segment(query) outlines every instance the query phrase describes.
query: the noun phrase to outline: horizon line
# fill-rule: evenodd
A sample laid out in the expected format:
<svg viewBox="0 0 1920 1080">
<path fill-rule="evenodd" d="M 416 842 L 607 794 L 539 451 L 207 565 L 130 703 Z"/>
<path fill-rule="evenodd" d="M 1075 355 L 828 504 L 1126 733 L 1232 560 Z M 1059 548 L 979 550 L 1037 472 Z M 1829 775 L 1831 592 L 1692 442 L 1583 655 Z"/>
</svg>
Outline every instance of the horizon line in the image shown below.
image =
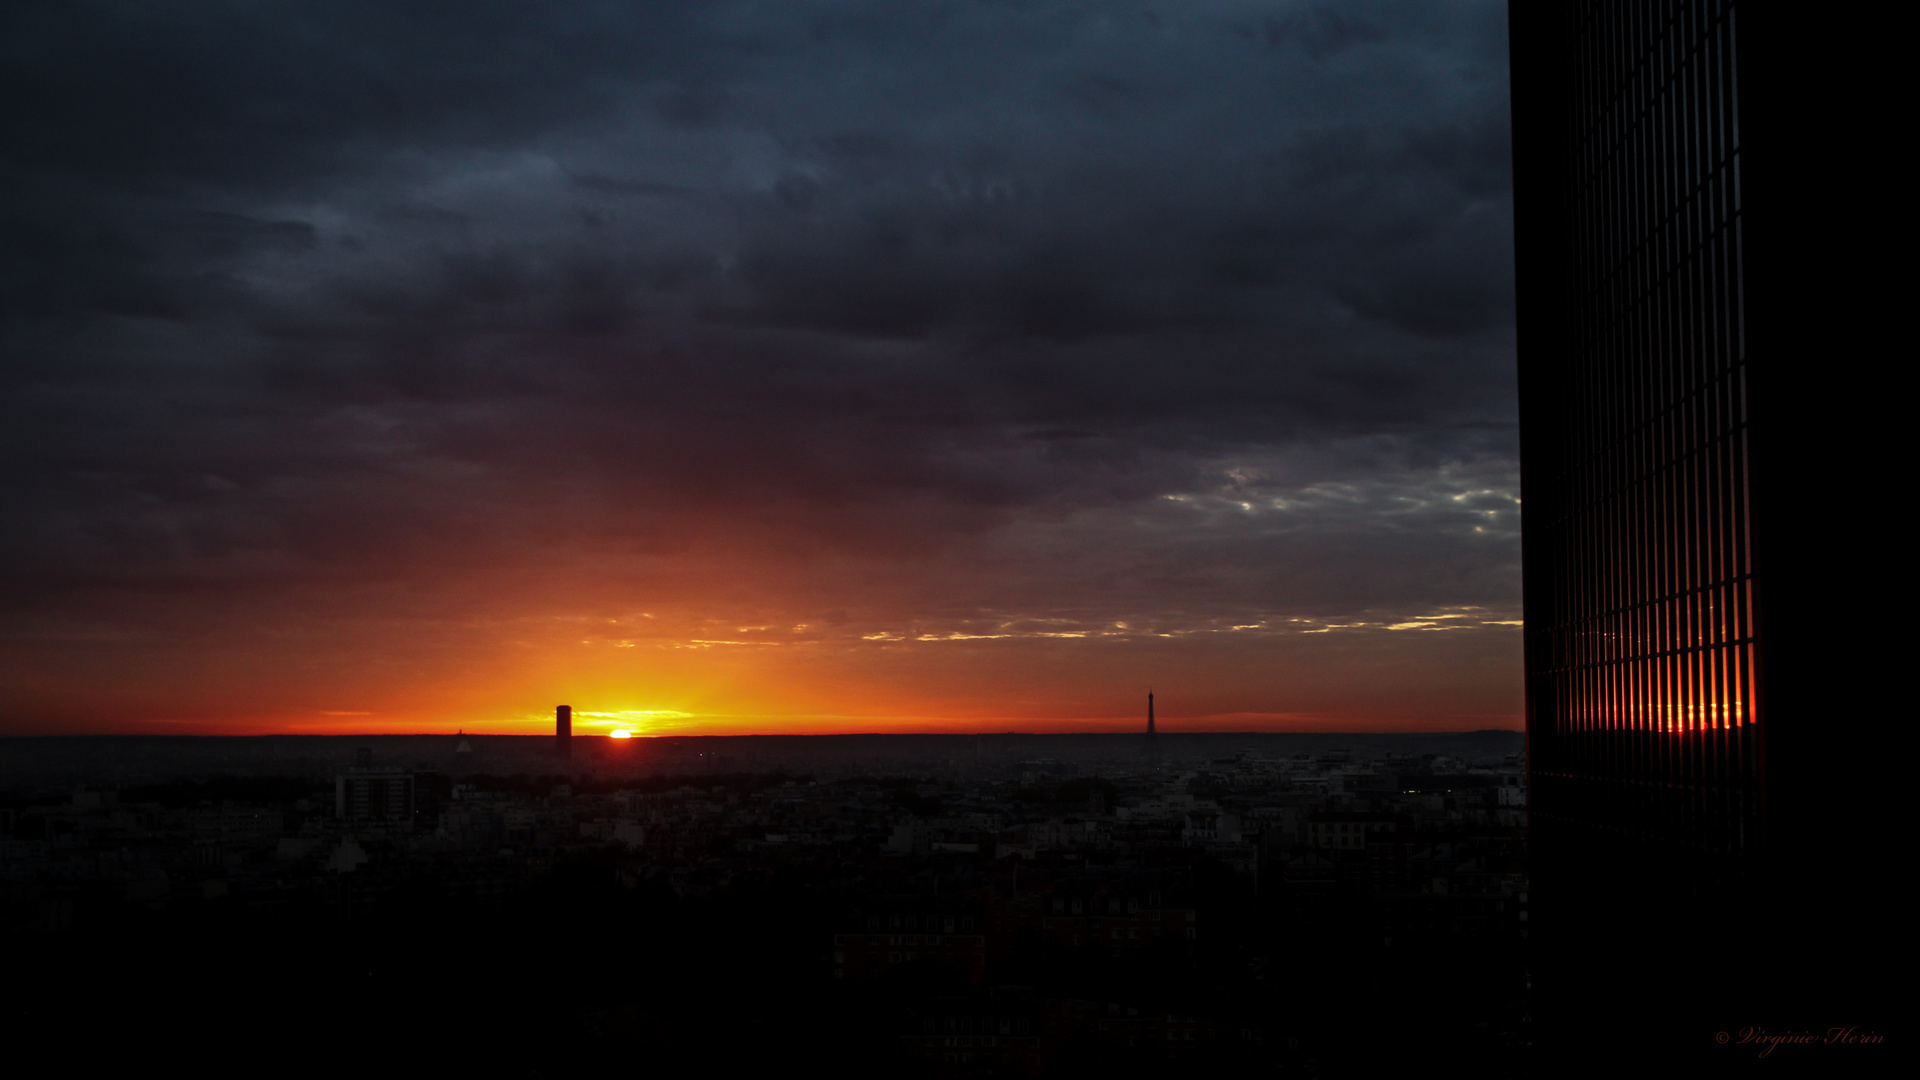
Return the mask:
<svg viewBox="0 0 1920 1080">
<path fill-rule="evenodd" d="M 1146 736 L 1146 731 L 1044 731 L 984 730 L 978 731 L 758 732 L 702 734 L 683 733 L 633 734 L 622 740 L 605 733 L 572 733 L 571 738 L 632 742 L 665 739 L 916 737 L 962 738 L 992 736 Z M 461 737 L 553 739 L 555 733 L 495 732 L 467 732 L 463 729 L 455 732 L 415 731 L 329 733 L 321 732 L 213 733 L 181 732 L 110 732 L 0 733 L 0 739 L 71 738 L 177 738 L 181 739 L 244 738 L 341 738 L 427 737 L 451 739 Z M 1236 729 L 1159 732 L 1155 735 L 1289 735 L 1366 736 L 1463 735 L 1489 733 L 1524 734 L 1526 729 L 1492 727 L 1467 729 L 1347 730 L 1270 730 Z"/>
</svg>

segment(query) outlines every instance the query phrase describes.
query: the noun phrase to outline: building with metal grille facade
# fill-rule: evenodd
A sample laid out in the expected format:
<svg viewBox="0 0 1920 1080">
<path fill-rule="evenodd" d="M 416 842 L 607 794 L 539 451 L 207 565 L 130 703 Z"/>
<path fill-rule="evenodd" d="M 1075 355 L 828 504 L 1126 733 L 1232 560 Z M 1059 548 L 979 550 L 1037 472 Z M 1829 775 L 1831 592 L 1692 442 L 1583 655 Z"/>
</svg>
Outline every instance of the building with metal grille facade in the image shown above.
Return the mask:
<svg viewBox="0 0 1920 1080">
<path fill-rule="evenodd" d="M 1884 624 L 1900 615 L 1911 530 L 1891 520 L 1908 484 L 1892 475 L 1911 424 L 1893 368 L 1909 355 L 1904 277 L 1880 269 L 1905 194 L 1884 164 L 1890 120 L 1872 110 L 1895 89 L 1904 62 L 1858 24 L 1765 0 L 1514 0 L 1509 7 L 1512 86 L 1533 912 L 1542 985 L 1557 985 L 1571 1032 L 1587 1029 L 1600 1012 L 1691 1015 L 1688 1040 L 1738 1017 L 1703 1013 L 1716 1002 L 1809 1024 L 1838 1007 L 1873 1015 L 1877 966 L 1894 930 L 1887 840 L 1901 783 L 1892 773 L 1907 661 Z"/>
<path fill-rule="evenodd" d="M 1733 3 L 1656 2 L 1578 4 L 1563 23 L 1568 122 L 1561 132 L 1567 300 L 1558 341 L 1522 353 L 1527 619 L 1532 814 L 1546 828 L 1613 834 L 1632 842 L 1713 854 L 1736 854 L 1757 835 L 1761 748 L 1750 505 L 1739 101 Z"/>
</svg>

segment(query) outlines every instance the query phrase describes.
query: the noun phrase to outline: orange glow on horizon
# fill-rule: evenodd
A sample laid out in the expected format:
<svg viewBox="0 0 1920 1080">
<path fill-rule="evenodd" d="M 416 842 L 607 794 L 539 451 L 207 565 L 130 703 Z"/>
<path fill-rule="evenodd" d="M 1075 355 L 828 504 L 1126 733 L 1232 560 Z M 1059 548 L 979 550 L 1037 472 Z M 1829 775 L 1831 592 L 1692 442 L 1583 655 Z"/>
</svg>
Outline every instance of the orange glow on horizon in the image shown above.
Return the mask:
<svg viewBox="0 0 1920 1080">
<path fill-rule="evenodd" d="M 575 737 L 638 740 L 663 737 L 816 736 L 899 734 L 973 735 L 978 734 L 1127 734 L 1145 732 L 1144 709 L 1140 715 L 1084 717 L 786 716 L 698 715 L 643 730 L 621 727 L 602 732 L 582 731 L 576 719 Z M 385 735 L 552 736 L 552 716 L 537 721 L 518 718 L 491 721 L 471 715 L 440 717 L 368 716 L 350 723 L 316 723 L 307 718 L 261 718 L 215 722 L 178 720 L 146 722 L 140 733 L 258 737 L 281 735 Z M 1158 716 L 1159 733 L 1340 733 L 1371 734 L 1524 729 L 1515 718 L 1497 715 L 1389 717 L 1246 713 L 1169 716 L 1163 711 Z"/>
<path fill-rule="evenodd" d="M 84 685 L 77 677 L 50 678 L 14 699 L 16 734 L 345 735 L 423 733 L 551 735 L 554 702 L 572 702 L 575 734 L 608 737 L 786 734 L 1131 732 L 1144 729 L 1146 682 L 1160 687 L 1159 718 L 1164 731 L 1377 732 L 1520 730 L 1524 724 L 1516 681 L 1520 634 L 1509 625 L 1424 635 L 1372 630 L 1262 634 L 1204 630 L 1107 636 L 1031 635 L 1003 638 L 925 632 L 882 635 L 860 620 L 838 627 L 770 614 L 722 620 L 661 609 L 642 617 L 503 616 L 375 627 L 313 623 L 283 639 L 241 635 L 133 658 Z"/>
</svg>

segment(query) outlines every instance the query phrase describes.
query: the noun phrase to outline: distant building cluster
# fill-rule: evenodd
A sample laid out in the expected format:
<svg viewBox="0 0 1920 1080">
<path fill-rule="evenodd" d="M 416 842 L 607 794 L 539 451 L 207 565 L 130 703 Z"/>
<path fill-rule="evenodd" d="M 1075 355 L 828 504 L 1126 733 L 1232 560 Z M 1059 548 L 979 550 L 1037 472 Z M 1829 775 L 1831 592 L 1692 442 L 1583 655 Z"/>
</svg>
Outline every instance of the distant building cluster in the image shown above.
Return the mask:
<svg viewBox="0 0 1920 1080">
<path fill-rule="evenodd" d="M 1166 756 L 1163 736 L 1130 757 L 984 759 L 939 771 L 812 778 L 722 769 L 729 763 L 691 756 L 706 772 L 600 776 L 551 751 L 547 773 L 488 774 L 467 736 L 448 741 L 439 763 L 382 761 L 362 750 L 326 778 L 238 780 L 77 791 L 10 807 L 0 850 L 8 932 L 58 935 L 124 904 L 150 909 L 246 906 L 351 920 L 405 895 L 444 905 L 512 905 L 561 862 L 602 864 L 620 889 L 691 905 L 785 874 L 834 898 L 810 931 L 823 984 L 891 989 L 901 1049 L 943 1066 L 1038 1075 L 1063 1047 L 1100 1044 L 1178 1056 L 1210 1046 L 1282 1046 L 1292 1035 L 1253 999 L 1168 1000 L 1156 980 L 1185 978 L 1223 949 L 1248 985 L 1303 962 L 1317 935 L 1369 956 L 1496 953 L 1525 947 L 1529 893 L 1522 846 L 1527 796 L 1518 752 L 1472 762 L 1429 753 L 1368 755 L 1337 749 L 1280 756 L 1253 748 L 1202 760 Z M 1047 975 L 1078 964 L 1120 965 L 1094 984 Z"/>
</svg>

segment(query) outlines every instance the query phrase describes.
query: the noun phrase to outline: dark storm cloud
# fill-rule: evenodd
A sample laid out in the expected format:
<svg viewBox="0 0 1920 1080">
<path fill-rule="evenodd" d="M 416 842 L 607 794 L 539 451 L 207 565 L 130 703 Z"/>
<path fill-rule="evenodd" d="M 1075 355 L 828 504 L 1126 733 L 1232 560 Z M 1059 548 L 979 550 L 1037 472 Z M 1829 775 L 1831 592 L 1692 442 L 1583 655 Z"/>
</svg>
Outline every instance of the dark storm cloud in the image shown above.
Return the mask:
<svg viewBox="0 0 1920 1080">
<path fill-rule="evenodd" d="M 940 572 L 949 609 L 1176 607 L 1201 620 L 1233 607 L 1325 617 L 1405 605 L 1507 607 L 1515 600 L 1503 8 L 1494 4 L 781 3 L 13 5 L 0 18 L 1 175 L 0 312 L 4 312 L 9 596 L 42 611 L 88 591 L 259 592 L 315 580 L 413 580 L 488 566 L 630 556 L 876 560 L 875 589 Z"/>
</svg>

